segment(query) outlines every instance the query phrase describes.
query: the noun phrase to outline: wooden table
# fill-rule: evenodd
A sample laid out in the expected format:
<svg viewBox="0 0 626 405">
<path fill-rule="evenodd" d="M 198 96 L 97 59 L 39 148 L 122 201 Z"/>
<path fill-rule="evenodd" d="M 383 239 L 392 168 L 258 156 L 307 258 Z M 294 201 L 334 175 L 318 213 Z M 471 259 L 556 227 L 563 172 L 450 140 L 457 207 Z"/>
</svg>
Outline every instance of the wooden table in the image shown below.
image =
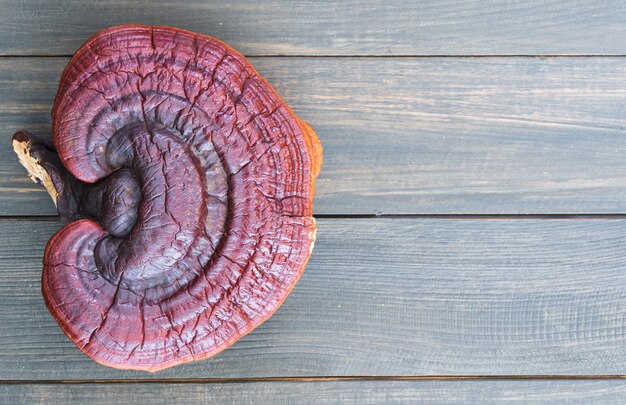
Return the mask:
<svg viewBox="0 0 626 405">
<path fill-rule="evenodd" d="M 176 403 L 347 403 L 478 402 L 620 403 L 626 395 L 626 258 L 626 5 L 622 0 L 550 1 L 245 1 L 71 1 L 0 0 L 0 10 L 0 280 L 0 402 L 7 403 Z M 315 127 L 325 147 L 325 163 L 317 185 L 315 208 L 320 233 L 309 267 L 289 298 L 271 319 L 216 358 L 152 374 L 112 370 L 92 362 L 70 343 L 46 310 L 40 292 L 41 258 L 46 241 L 61 225 L 43 188 L 30 183 L 10 148 L 10 136 L 21 127 L 50 138 L 50 111 L 59 76 L 73 51 L 94 32 L 107 26 L 130 22 L 177 26 L 220 38 L 245 54 L 305 120 Z"/>
</svg>

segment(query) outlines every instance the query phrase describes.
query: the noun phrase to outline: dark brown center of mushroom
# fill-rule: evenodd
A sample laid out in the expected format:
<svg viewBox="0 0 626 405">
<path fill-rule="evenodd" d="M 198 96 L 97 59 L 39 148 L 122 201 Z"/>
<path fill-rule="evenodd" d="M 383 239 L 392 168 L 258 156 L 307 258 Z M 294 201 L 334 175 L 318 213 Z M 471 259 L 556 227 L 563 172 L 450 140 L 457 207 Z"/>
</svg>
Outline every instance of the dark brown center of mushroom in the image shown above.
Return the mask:
<svg viewBox="0 0 626 405">
<path fill-rule="evenodd" d="M 216 182 L 222 195 L 226 193 L 226 177 L 218 157 L 212 148 L 196 148 L 170 129 L 158 123 L 139 121 L 119 128 L 105 144 L 95 145 L 94 152 L 98 161 L 110 174 L 103 182 L 98 220 L 109 233 L 98 242 L 94 251 L 96 266 L 101 274 L 111 283 L 144 295 L 149 301 L 163 298 L 196 278 L 208 261 L 216 244 L 211 238 L 223 227 L 225 219 L 225 203 L 210 192 Z M 219 213 L 217 217 L 210 216 L 208 212 Z"/>
</svg>

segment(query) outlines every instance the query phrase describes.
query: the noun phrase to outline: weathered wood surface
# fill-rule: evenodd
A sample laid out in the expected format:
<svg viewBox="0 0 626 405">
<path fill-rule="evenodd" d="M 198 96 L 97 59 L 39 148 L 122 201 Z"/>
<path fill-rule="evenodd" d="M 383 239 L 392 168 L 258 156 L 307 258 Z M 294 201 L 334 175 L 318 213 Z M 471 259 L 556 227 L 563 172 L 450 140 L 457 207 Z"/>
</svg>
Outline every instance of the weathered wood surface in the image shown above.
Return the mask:
<svg viewBox="0 0 626 405">
<path fill-rule="evenodd" d="M 473 0 L 415 1 L 411 0 L 305 1 L 274 0 L 257 2 L 251 0 L 232 2 L 205 0 L 188 0 L 180 2 L 161 0 L 116 1 L 108 0 L 87 3 L 77 0 L 59 2 L 34 0 L 0 0 L 0 55 L 65 55 L 73 53 L 81 43 L 98 30 L 108 26 L 126 23 L 160 24 L 171 25 L 218 37 L 247 54 L 316 55 L 323 54 L 346 55 L 458 55 L 547 54 L 623 54 L 626 45 L 625 2 L 617 0 L 557 0 L 523 1 Z"/>
<path fill-rule="evenodd" d="M 213 359 L 152 374 L 114 370 L 98 365 L 82 354 L 62 333 L 45 308 L 40 291 L 41 256 L 46 241 L 61 225 L 52 221 L 0 220 L 0 380 L 49 380 L 121 378 L 231 378 L 285 376 L 450 375 L 626 375 L 626 220 L 460 220 L 388 218 L 384 219 L 320 219 L 319 236 L 311 261 L 302 279 L 277 313 L 259 328 Z"/>
<path fill-rule="evenodd" d="M 473 213 L 626 213 L 626 58 L 252 58 L 252 62 L 270 81 L 301 116 L 315 127 L 325 147 L 324 166 L 317 184 L 315 210 L 316 214 L 416 213 L 420 214 Z M 42 187 L 31 183 L 9 147 L 10 135 L 19 128 L 26 128 L 39 135 L 50 138 L 50 112 L 58 78 L 68 58 L 0 58 L 0 134 L 3 146 L 0 150 L 0 215 L 55 214 L 54 206 Z"/>
<path fill-rule="evenodd" d="M 589 404 L 616 404 L 619 399 L 626 397 L 626 381 L 616 380 L 583 381 L 579 380 L 500 380 L 496 381 L 484 380 L 473 381 L 446 380 L 438 381 L 286 381 L 231 383 L 179 383 L 175 384 L 157 383 L 107 384 L 0 385 L 0 403 L 10 405 L 23 404 L 42 404 L 49 405 L 130 403 L 138 405 L 149 404 L 222 404 L 253 405 L 266 404 L 278 405 L 289 404 L 413 404 L 418 403 L 441 404 L 503 404 L 510 403 Z"/>
<path fill-rule="evenodd" d="M 215 36 L 244 53 L 299 114 L 316 128 L 325 148 L 325 164 L 317 185 L 315 213 L 345 217 L 319 219 L 319 238 L 307 271 L 283 306 L 270 320 L 214 359 L 153 374 L 113 370 L 92 362 L 69 342 L 46 310 L 40 292 L 41 258 L 46 241 L 61 225 L 53 220 L 0 220 L 0 403 L 285 403 L 621 403 L 626 393 L 626 380 L 550 380 L 555 375 L 626 375 L 626 219 L 483 219 L 346 218 L 356 214 L 626 214 L 626 2 L 614 0 L 536 1 L 455 0 L 431 1 L 224 1 L 198 0 L 77 1 L 0 0 L 0 216 L 52 215 L 56 211 L 42 188 L 29 182 L 10 149 L 10 135 L 21 127 L 50 138 L 50 111 L 60 73 L 74 50 L 98 29 L 121 23 L 168 24 Z M 244 377 L 435 376 L 538 375 L 546 380 L 390 380 L 240 381 Z M 49 384 L 66 380 L 120 379 L 120 384 Z M 158 378 L 177 383 L 130 383 L 131 379 Z M 221 382 L 182 382 L 187 378 L 230 378 Z M 7 384 L 6 380 L 21 380 L 32 384 Z"/>
</svg>

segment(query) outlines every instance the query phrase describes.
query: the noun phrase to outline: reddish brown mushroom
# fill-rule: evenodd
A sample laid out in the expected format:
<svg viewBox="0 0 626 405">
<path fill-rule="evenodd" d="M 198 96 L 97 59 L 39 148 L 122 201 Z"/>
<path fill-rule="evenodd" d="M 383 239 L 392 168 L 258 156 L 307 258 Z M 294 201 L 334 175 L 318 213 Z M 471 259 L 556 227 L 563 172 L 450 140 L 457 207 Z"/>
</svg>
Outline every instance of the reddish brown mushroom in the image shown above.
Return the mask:
<svg viewBox="0 0 626 405">
<path fill-rule="evenodd" d="M 90 357 L 100 363 L 116 368 L 154 371 L 217 354 L 263 322 L 279 307 L 302 273 L 313 246 L 316 228 L 312 213 L 314 182 L 322 162 L 321 146 L 311 127 L 296 117 L 266 81 L 251 66 L 244 57 L 216 39 L 173 28 L 130 25 L 110 28 L 96 34 L 79 49 L 62 74 L 52 114 L 54 147 L 21 130 L 14 136 L 13 147 L 33 178 L 45 184 L 64 220 L 72 221 L 51 238 L 45 250 L 42 289 L 47 307 L 69 338 Z"/>
</svg>

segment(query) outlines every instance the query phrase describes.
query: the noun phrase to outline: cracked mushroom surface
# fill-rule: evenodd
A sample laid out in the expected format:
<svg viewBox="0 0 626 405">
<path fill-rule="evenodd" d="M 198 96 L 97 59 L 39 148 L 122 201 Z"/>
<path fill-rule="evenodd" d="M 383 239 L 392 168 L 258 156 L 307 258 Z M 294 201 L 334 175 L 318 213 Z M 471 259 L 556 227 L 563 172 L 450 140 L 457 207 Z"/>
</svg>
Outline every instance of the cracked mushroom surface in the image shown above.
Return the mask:
<svg viewBox="0 0 626 405">
<path fill-rule="evenodd" d="M 64 332 L 83 352 L 101 364 L 117 368 L 155 371 L 183 363 L 208 358 L 223 350 L 267 319 L 282 303 L 303 272 L 315 241 L 316 225 L 312 215 L 314 183 L 321 166 L 321 146 L 311 127 L 297 117 L 243 56 L 216 39 L 174 28 L 130 25 L 109 28 L 94 35 L 76 53 L 63 72 L 52 112 L 54 147 L 22 130 L 13 136 L 13 147 L 33 179 L 43 183 L 55 202 L 62 218 L 70 222 L 51 238 L 45 249 L 42 288 L 46 305 Z"/>
</svg>

